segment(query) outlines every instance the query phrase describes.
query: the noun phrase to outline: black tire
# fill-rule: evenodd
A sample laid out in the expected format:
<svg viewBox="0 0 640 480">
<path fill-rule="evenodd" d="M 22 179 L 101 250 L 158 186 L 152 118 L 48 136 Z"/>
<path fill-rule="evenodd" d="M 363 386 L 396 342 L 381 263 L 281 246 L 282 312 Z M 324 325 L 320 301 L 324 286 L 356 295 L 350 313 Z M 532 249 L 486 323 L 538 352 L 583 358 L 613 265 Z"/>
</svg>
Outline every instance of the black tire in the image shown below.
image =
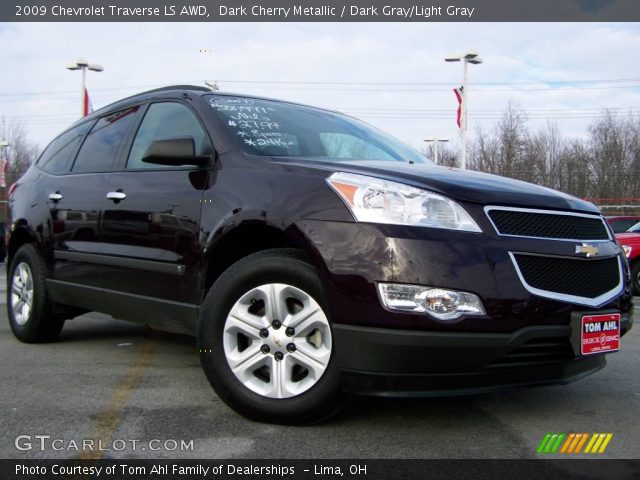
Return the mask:
<svg viewBox="0 0 640 480">
<path fill-rule="evenodd" d="M 631 281 L 633 293 L 635 295 L 640 295 L 640 259 L 631 265 Z"/>
<path fill-rule="evenodd" d="M 235 411 L 251 419 L 264 422 L 294 425 L 311 424 L 319 422 L 338 412 L 343 403 L 345 397 L 340 386 L 338 370 L 333 353 L 335 346 L 332 342 L 332 353 L 325 371 L 311 388 L 298 395 L 287 398 L 272 398 L 255 393 L 242 383 L 231 370 L 224 350 L 223 333 L 227 316 L 236 302 L 251 289 L 269 283 L 284 283 L 301 290 L 312 297 L 322 309 L 330 325 L 331 321 L 318 273 L 299 251 L 291 249 L 273 249 L 252 254 L 234 264 L 220 276 L 208 292 L 202 306 L 199 325 L 198 344 L 202 366 L 211 385 L 221 399 Z"/>
<path fill-rule="evenodd" d="M 58 337 L 65 320 L 52 312 L 52 304 L 48 297 L 45 281 L 47 269 L 44 259 L 33 244 L 25 244 L 18 250 L 12 260 L 7 277 L 7 309 L 10 326 L 16 338 L 25 343 L 38 343 L 55 341 Z M 25 321 L 21 322 L 17 318 L 12 305 L 12 286 L 13 278 L 17 268 L 20 264 L 26 264 L 31 274 L 33 290 L 32 299 L 32 305 Z"/>
</svg>

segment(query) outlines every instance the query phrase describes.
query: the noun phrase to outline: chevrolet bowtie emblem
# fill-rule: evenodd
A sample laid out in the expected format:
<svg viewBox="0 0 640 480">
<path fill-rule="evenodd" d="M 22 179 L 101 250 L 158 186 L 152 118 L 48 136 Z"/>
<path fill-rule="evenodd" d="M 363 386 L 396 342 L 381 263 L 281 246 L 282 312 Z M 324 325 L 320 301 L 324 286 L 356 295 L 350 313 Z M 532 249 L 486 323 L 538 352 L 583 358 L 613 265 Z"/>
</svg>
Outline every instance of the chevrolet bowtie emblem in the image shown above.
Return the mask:
<svg viewBox="0 0 640 480">
<path fill-rule="evenodd" d="M 576 246 L 575 251 L 576 254 L 583 254 L 588 258 L 597 256 L 597 255 L 599 251 L 598 247 L 595 246 L 590 244 L 584 243 L 581 245 Z"/>
</svg>

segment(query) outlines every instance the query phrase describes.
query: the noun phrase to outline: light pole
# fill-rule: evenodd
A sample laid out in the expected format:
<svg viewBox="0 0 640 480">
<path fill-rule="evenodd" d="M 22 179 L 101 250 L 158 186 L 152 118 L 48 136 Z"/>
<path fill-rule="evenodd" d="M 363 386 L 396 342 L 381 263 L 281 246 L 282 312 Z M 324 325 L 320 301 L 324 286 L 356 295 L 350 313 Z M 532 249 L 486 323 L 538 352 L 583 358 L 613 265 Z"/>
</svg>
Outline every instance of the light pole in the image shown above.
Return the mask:
<svg viewBox="0 0 640 480">
<path fill-rule="evenodd" d="M 433 142 L 434 160 L 435 163 L 438 164 L 438 144 L 442 142 L 442 143 L 446 143 L 450 140 L 446 138 L 433 137 L 428 138 L 424 139 L 424 142 Z"/>
<path fill-rule="evenodd" d="M 467 108 L 468 88 L 468 64 L 479 64 L 483 62 L 476 52 L 470 51 L 464 54 L 456 54 L 445 57 L 445 62 L 457 62 L 461 61 L 463 65 L 463 73 L 461 114 L 461 139 L 462 147 L 460 167 L 462 169 L 466 169 L 467 151 L 467 129 L 468 125 L 467 118 L 468 106 Z"/>
<path fill-rule="evenodd" d="M 7 180 L 6 174 L 7 175 L 8 164 L 9 158 L 5 155 L 6 151 L 10 145 L 7 141 L 0 140 L 0 167 L 2 170 L 1 174 L 2 176 L 2 186 L 5 190 L 5 200 L 4 198 L 5 207 L 4 211 L 5 215 L 5 224 L 8 220 L 8 187 L 6 182 Z"/>
<path fill-rule="evenodd" d="M 68 64 L 66 68 L 73 71 L 78 70 L 82 70 L 82 80 L 81 103 L 81 115 L 85 117 L 88 113 L 88 108 L 86 96 L 86 69 L 97 72 L 101 72 L 105 69 L 101 65 L 88 63 L 85 59 L 80 59 L 74 63 Z"/>
</svg>

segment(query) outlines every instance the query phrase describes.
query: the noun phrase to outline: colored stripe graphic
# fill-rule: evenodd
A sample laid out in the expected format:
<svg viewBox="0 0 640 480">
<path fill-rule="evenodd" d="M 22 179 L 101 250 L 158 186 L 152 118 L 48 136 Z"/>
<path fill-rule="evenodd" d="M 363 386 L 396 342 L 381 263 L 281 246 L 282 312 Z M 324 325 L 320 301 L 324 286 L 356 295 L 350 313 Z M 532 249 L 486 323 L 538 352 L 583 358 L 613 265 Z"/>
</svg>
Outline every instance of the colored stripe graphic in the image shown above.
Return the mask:
<svg viewBox="0 0 640 480">
<path fill-rule="evenodd" d="M 578 454 L 582 452 L 585 445 L 584 453 L 597 454 L 604 453 L 613 436 L 613 433 L 568 433 L 547 433 L 543 438 L 537 449 L 537 453 L 542 454 L 553 454 L 557 453 L 568 454 Z"/>
<path fill-rule="evenodd" d="M 557 439 L 552 448 L 551 449 L 550 453 L 555 454 L 558 449 L 559 448 L 562 441 L 565 437 L 565 435 L 566 434 L 562 433 L 560 434 L 559 434 Z"/>
<path fill-rule="evenodd" d="M 594 433 L 591 441 L 590 441 L 585 453 L 603 453 L 605 450 L 613 435 L 614 434 L 608 433 Z"/>
<path fill-rule="evenodd" d="M 556 453 L 562 442 L 565 437 L 565 433 L 547 433 L 539 445 L 537 451 L 539 453 L 550 454 Z"/>
<path fill-rule="evenodd" d="M 560 452 L 561 453 L 566 453 L 570 445 L 574 439 L 576 435 L 575 433 L 571 433 L 567 438 Z"/>
<path fill-rule="evenodd" d="M 613 434 L 612 433 L 608 433 L 607 435 L 606 433 L 606 437 L 602 444 L 598 453 L 604 453 L 605 450 L 611 440 L 613 436 Z"/>
<path fill-rule="evenodd" d="M 548 434 L 550 433 L 546 434 L 541 442 L 538 447 L 537 452 L 538 453 L 543 453 L 546 445 L 551 437 L 552 434 Z"/>
<path fill-rule="evenodd" d="M 570 446 L 568 452 L 569 454 L 573 453 L 576 449 L 579 442 L 584 442 L 583 434 L 576 434 L 573 441 Z"/>
<path fill-rule="evenodd" d="M 583 433 L 581 439 L 576 447 L 576 449 L 574 453 L 580 453 L 581 450 L 587 439 L 589 435 L 588 433 Z"/>
<path fill-rule="evenodd" d="M 552 447 L 558 435 L 559 434 L 552 434 L 544 450 L 544 453 L 550 453 Z"/>
<path fill-rule="evenodd" d="M 585 448 L 585 453 L 590 453 L 592 447 L 596 441 L 598 437 L 598 434 L 593 434 L 587 445 L 586 450 Z"/>
</svg>

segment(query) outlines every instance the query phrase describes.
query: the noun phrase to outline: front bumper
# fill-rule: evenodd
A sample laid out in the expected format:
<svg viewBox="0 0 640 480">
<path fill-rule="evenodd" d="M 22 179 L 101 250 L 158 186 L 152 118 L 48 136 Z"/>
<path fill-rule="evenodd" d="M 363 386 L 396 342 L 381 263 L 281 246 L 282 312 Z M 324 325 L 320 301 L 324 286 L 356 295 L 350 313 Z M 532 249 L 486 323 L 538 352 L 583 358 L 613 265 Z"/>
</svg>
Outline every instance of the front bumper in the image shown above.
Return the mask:
<svg viewBox="0 0 640 480">
<path fill-rule="evenodd" d="M 606 365 L 605 355 L 575 356 L 570 343 L 571 328 L 567 325 L 525 327 L 513 333 L 449 333 L 384 329 L 334 324 L 333 331 L 336 346 L 335 359 L 341 369 L 343 389 L 349 393 L 385 396 L 436 396 L 469 394 L 525 386 L 569 383 L 595 372 Z M 631 316 L 624 316 L 621 331 L 626 332 L 631 328 Z"/>
<path fill-rule="evenodd" d="M 342 372 L 343 386 L 346 391 L 359 394 L 414 396 L 458 395 L 513 387 L 571 382 L 596 371 L 606 364 L 605 355 L 577 356 L 571 346 L 571 316 L 575 313 L 621 312 L 621 335 L 631 329 L 633 309 L 626 262 L 624 266 L 624 290 L 604 305 L 593 307 L 535 295 L 527 290 L 519 278 L 509 252 L 525 252 L 558 257 L 575 257 L 575 243 L 516 237 L 510 238 L 491 233 L 490 226 L 482 224 L 484 234 L 391 225 L 305 220 L 298 226 L 321 273 L 334 330 L 335 360 Z M 376 288 L 379 282 L 431 286 L 473 293 L 482 299 L 487 315 L 464 316 L 454 321 L 439 321 L 427 314 L 400 313 L 383 308 Z M 479 223 L 488 221 L 482 212 L 476 212 Z"/>
<path fill-rule="evenodd" d="M 311 220 L 306 220 L 296 224 L 302 235 L 302 243 L 318 267 L 333 321 L 337 323 L 363 327 L 375 327 L 417 331 L 444 332 L 512 333 L 532 325 L 543 326 L 568 325 L 572 312 L 620 311 L 624 314 L 631 310 L 631 290 L 627 280 L 628 270 L 624 265 L 625 290 L 605 304 L 595 307 L 539 296 L 528 291 L 521 281 L 510 256 L 510 252 L 526 252 L 552 256 L 575 256 L 575 244 L 571 242 L 521 238 L 503 238 L 491 233 L 483 234 L 403 226 Z M 376 288 L 379 282 L 429 286 L 474 293 L 482 300 L 487 316 L 464 316 L 454 321 L 442 322 L 426 314 L 398 313 L 384 309 Z"/>
</svg>

